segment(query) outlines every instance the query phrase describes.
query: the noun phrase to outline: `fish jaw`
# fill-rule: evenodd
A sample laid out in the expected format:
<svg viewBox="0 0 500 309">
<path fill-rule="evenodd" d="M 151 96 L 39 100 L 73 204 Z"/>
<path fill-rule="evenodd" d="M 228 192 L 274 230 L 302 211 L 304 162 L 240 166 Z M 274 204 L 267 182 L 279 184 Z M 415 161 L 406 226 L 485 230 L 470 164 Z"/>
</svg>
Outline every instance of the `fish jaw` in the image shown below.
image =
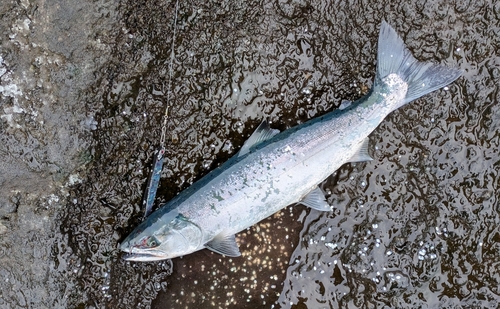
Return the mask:
<svg viewBox="0 0 500 309">
<path fill-rule="evenodd" d="M 168 257 L 162 256 L 158 256 L 150 254 L 126 254 L 122 256 L 122 260 L 137 262 L 150 262 L 163 260 L 168 259 Z"/>
</svg>

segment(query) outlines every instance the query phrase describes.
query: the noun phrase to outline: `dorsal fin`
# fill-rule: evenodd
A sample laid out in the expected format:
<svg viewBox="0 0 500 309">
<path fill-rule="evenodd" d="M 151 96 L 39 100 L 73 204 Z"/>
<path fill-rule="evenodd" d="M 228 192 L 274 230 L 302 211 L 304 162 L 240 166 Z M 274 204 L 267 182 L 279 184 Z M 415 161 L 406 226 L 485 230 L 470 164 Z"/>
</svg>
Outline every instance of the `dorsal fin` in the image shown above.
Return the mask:
<svg viewBox="0 0 500 309">
<path fill-rule="evenodd" d="M 238 156 L 240 157 L 249 153 L 250 149 L 255 146 L 270 139 L 274 136 L 280 132 L 279 130 L 270 128 L 267 120 L 264 120 L 247 140 L 239 151 Z"/>
<path fill-rule="evenodd" d="M 338 109 L 341 110 L 343 110 L 349 107 L 350 105 L 351 107 L 352 101 L 348 100 L 342 100 L 340 105 Z"/>
</svg>

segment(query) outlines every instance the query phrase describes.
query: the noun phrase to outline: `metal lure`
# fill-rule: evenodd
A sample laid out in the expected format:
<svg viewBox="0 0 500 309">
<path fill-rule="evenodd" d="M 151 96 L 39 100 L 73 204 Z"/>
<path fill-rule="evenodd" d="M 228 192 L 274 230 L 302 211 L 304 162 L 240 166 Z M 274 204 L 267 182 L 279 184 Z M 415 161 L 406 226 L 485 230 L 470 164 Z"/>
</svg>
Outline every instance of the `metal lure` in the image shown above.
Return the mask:
<svg viewBox="0 0 500 309">
<path fill-rule="evenodd" d="M 165 148 L 161 145 L 155 152 L 153 160 L 153 166 L 149 175 L 146 189 L 143 196 L 142 205 L 145 210 L 144 217 L 145 219 L 151 212 L 152 208 L 155 198 L 158 187 L 161 174 L 163 166 L 163 157 L 165 153 Z"/>
</svg>

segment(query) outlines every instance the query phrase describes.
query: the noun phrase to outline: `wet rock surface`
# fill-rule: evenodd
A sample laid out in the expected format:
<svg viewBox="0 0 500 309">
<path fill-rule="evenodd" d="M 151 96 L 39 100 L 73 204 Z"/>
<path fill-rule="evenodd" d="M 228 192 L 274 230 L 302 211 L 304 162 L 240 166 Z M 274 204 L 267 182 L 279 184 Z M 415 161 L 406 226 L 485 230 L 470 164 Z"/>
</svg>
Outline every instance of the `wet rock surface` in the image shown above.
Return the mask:
<svg viewBox="0 0 500 309">
<path fill-rule="evenodd" d="M 491 1 L 449 3 L 436 1 L 422 3 L 306 1 L 217 1 L 180 2 L 171 85 L 168 80 L 175 7 L 174 1 L 4 2 L 0 6 L 1 19 L 0 75 L 0 308 L 335 308 L 498 307 L 500 301 L 498 180 L 500 109 L 498 105 L 500 6 Z M 153 263 L 124 262 L 116 245 L 141 221 L 140 203 L 153 151 L 158 144 L 165 104 L 171 104 L 166 159 L 156 205 L 166 201 L 233 155 L 264 117 L 271 121 L 273 127 L 284 130 L 339 107 L 343 100 L 354 100 L 367 93 L 375 73 L 378 30 L 382 19 L 389 21 L 418 59 L 462 68 L 465 74 L 456 83 L 422 98 L 391 114 L 370 137 L 373 162 L 345 165 L 322 185 L 335 211 L 323 213 L 292 205 L 237 236 L 243 257 L 229 259 L 204 250 L 182 258 Z"/>
<path fill-rule="evenodd" d="M 72 185 L 83 180 L 87 164 L 91 161 L 90 146 L 93 142 L 91 130 L 87 123 L 94 113 L 91 108 L 94 104 L 88 89 L 94 84 L 95 73 L 108 59 L 104 53 L 108 48 L 106 31 L 112 30 L 111 23 L 117 9 L 103 2 L 85 3 L 75 1 L 55 2 L 3 1 L 0 5 L 0 29 L 2 36 L 0 47 L 0 266 L 0 308 L 68 308 L 68 297 L 76 287 L 76 278 L 67 266 L 72 259 L 67 235 L 61 234 L 59 216 L 65 207 L 72 207 L 68 200 Z"/>
</svg>

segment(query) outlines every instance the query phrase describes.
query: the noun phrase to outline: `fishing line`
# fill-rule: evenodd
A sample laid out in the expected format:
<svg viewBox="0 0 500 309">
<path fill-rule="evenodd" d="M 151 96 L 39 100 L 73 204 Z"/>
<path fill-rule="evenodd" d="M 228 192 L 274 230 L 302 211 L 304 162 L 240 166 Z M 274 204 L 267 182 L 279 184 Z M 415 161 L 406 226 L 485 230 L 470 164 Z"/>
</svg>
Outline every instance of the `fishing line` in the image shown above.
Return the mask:
<svg viewBox="0 0 500 309">
<path fill-rule="evenodd" d="M 178 9 L 178 0 L 176 0 L 175 10 L 174 17 L 173 34 L 172 38 L 171 51 L 169 67 L 169 76 L 167 88 L 168 93 L 167 94 L 166 103 L 166 107 L 164 117 L 161 134 L 160 139 L 160 146 L 164 146 L 165 142 L 167 126 L 168 114 L 170 97 L 171 91 L 171 87 L 173 76 L 173 61 L 175 54 L 175 42 L 177 25 Z"/>
<path fill-rule="evenodd" d="M 176 29 L 178 13 L 178 0 L 176 0 L 175 7 L 173 30 L 169 68 L 169 74 L 167 88 L 166 106 L 162 123 L 159 147 L 155 150 L 152 167 L 149 175 L 146 189 L 143 196 L 142 205 L 145 211 L 144 214 L 145 219 L 151 212 L 153 206 L 161 175 L 163 169 L 164 155 L 166 150 L 165 143 L 167 132 L 167 125 L 169 116 L 170 98 L 173 75 L 173 61 L 175 54 L 175 47 Z"/>
</svg>

